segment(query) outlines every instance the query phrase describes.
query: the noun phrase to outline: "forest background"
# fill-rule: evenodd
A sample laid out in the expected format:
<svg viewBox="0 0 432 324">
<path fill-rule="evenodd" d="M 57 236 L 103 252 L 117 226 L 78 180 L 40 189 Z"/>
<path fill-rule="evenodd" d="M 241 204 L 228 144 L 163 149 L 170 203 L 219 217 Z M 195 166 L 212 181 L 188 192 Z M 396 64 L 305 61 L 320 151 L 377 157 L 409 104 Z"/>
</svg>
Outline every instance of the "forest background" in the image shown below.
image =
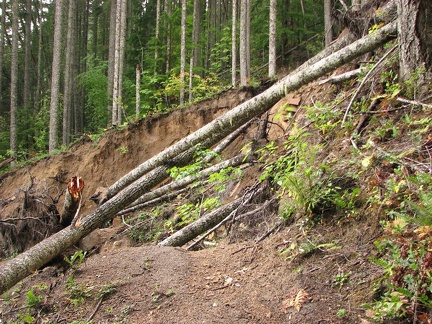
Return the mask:
<svg viewBox="0 0 432 324">
<path fill-rule="evenodd" d="M 278 67 L 284 67 L 280 74 L 296 66 L 321 50 L 341 28 L 341 21 L 334 18 L 345 1 L 282 0 L 250 0 L 172 1 L 104 0 L 49 1 L 11 0 L 1 3 L 0 58 L 0 160 L 10 156 L 22 161 L 64 148 L 84 134 L 96 134 L 113 125 L 119 125 L 152 113 L 178 108 L 233 86 L 252 86 L 269 77 L 274 78 Z M 352 6 L 360 5 L 360 1 L 353 1 Z"/>
</svg>

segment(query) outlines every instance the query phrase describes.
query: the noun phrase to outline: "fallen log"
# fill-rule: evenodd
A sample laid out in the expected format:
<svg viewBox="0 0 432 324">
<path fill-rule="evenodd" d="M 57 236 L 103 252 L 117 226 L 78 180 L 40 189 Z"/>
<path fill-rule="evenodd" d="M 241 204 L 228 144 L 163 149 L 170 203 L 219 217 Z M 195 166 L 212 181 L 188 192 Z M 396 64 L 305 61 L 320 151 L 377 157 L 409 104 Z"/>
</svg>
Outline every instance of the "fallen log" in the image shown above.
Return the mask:
<svg viewBox="0 0 432 324">
<path fill-rule="evenodd" d="M 13 156 L 10 157 L 1 162 L 0 163 L 0 169 L 12 162 L 15 161 L 15 157 Z"/>
<path fill-rule="evenodd" d="M 237 212 L 239 207 L 247 204 L 254 198 L 263 192 L 262 188 L 258 189 L 254 188 L 244 196 L 235 200 L 230 203 L 220 207 L 209 213 L 199 218 L 199 219 L 176 232 L 158 244 L 160 246 L 181 246 L 195 238 L 202 233 L 216 225 L 226 218 L 231 218 L 235 212 Z"/>
<path fill-rule="evenodd" d="M 397 23 L 393 22 L 385 26 L 318 62 L 297 73 L 289 75 L 262 93 L 231 110 L 147 161 L 132 172 L 134 180 L 130 181 L 129 176 L 120 181 L 122 185 L 114 187 L 117 194 L 101 205 L 88 215 L 82 219 L 80 227 L 69 226 L 34 246 L 0 267 L 0 293 L 2 293 L 30 274 L 31 274 L 80 239 L 99 227 L 156 185 L 160 179 L 166 177 L 153 170 L 144 175 L 147 171 L 172 159 L 189 148 L 208 139 L 210 142 L 216 139 L 221 139 L 254 117 L 263 113 L 289 92 L 293 91 L 344 64 L 374 49 L 396 37 Z"/>
</svg>

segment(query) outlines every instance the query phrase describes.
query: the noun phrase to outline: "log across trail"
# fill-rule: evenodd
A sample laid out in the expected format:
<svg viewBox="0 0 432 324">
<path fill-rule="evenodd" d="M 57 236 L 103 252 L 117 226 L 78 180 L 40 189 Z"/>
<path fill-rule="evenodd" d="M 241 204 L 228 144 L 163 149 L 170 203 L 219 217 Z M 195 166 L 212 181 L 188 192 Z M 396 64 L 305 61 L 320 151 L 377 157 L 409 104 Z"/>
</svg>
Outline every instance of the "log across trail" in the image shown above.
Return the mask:
<svg viewBox="0 0 432 324">
<path fill-rule="evenodd" d="M 270 108 L 287 93 L 293 91 L 364 54 L 373 50 L 397 36 L 397 22 L 393 22 L 358 40 L 336 52 L 305 68 L 287 76 L 262 93 L 238 106 L 161 152 L 138 167 L 122 178 L 108 189 L 108 200 L 82 219 L 79 227 L 69 226 L 32 247 L 0 267 L 0 293 L 4 292 L 26 277 L 34 272 L 63 251 L 116 215 L 120 211 L 132 203 L 160 182 L 161 176 L 154 168 L 166 163 L 197 144 L 205 142 L 209 145 L 214 144 L 251 119 L 263 113 Z"/>
</svg>

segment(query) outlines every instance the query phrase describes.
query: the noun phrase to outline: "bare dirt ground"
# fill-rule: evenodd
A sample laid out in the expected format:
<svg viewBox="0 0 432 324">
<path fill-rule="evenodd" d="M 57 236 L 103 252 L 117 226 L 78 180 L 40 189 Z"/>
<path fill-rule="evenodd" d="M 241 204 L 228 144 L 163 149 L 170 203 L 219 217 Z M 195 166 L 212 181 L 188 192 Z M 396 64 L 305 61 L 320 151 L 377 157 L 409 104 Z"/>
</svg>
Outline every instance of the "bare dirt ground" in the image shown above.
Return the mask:
<svg viewBox="0 0 432 324">
<path fill-rule="evenodd" d="M 298 222 L 281 227 L 267 238 L 255 243 L 280 218 L 270 213 L 260 233 L 252 232 L 247 223 L 218 242 L 216 246 L 197 251 L 187 251 L 181 248 L 151 246 L 134 246 L 117 236 L 97 252 L 91 253 L 77 269 L 63 269 L 50 265 L 19 283 L 0 298 L 0 323 L 18 322 L 53 323 L 305 323 L 369 323 L 362 304 L 373 299 L 373 282 L 381 273 L 368 259 L 374 252 L 373 242 L 381 233 L 378 218 L 368 217 L 366 212 L 349 221 L 332 215 L 325 218 L 315 227 L 306 231 Z M 37 188 L 46 188 L 48 195 L 55 196 L 69 177 L 78 174 L 86 181 L 84 213 L 93 209 L 94 205 L 87 200 L 97 187 L 110 184 L 148 158 L 249 96 L 243 92 L 232 92 L 203 106 L 189 108 L 185 111 L 143 120 L 121 131 L 111 131 L 97 142 L 88 139 L 78 142 L 69 151 L 29 165 L 3 177 L 0 189 L 0 198 L 11 202 L 4 206 L 1 217 L 15 211 L 22 198 L 22 188 L 28 188 L 31 174 Z M 235 152 L 250 139 L 246 133 L 230 149 Z M 36 307 L 29 307 L 29 291 L 42 299 Z M 274 125 L 273 136 L 280 136 L 280 126 Z M 257 168 L 251 178 L 260 176 Z M 61 209 L 61 194 L 56 206 Z"/>
</svg>

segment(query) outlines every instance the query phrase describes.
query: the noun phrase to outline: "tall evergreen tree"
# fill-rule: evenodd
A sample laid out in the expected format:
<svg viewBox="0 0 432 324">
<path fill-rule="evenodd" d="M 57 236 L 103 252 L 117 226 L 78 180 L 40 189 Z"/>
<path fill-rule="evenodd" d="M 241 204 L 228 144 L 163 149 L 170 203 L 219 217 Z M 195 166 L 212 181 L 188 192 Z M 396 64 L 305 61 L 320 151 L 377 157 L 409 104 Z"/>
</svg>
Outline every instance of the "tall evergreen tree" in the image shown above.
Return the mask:
<svg viewBox="0 0 432 324">
<path fill-rule="evenodd" d="M 13 0 L 12 5 L 12 42 L 11 65 L 11 83 L 10 90 L 11 88 L 10 103 L 10 146 L 11 156 L 15 158 L 17 151 L 17 121 L 18 99 L 18 40 L 19 38 L 18 31 L 19 33 L 18 26 L 19 15 L 18 0 Z"/>
<path fill-rule="evenodd" d="M 54 26 L 53 49 L 52 69 L 51 90 L 50 112 L 49 135 L 49 152 L 51 153 L 58 147 L 59 111 L 60 78 L 60 74 L 61 52 L 61 38 L 62 26 L 63 4 L 63 0 L 56 0 L 55 5 L 55 21 Z"/>
</svg>

